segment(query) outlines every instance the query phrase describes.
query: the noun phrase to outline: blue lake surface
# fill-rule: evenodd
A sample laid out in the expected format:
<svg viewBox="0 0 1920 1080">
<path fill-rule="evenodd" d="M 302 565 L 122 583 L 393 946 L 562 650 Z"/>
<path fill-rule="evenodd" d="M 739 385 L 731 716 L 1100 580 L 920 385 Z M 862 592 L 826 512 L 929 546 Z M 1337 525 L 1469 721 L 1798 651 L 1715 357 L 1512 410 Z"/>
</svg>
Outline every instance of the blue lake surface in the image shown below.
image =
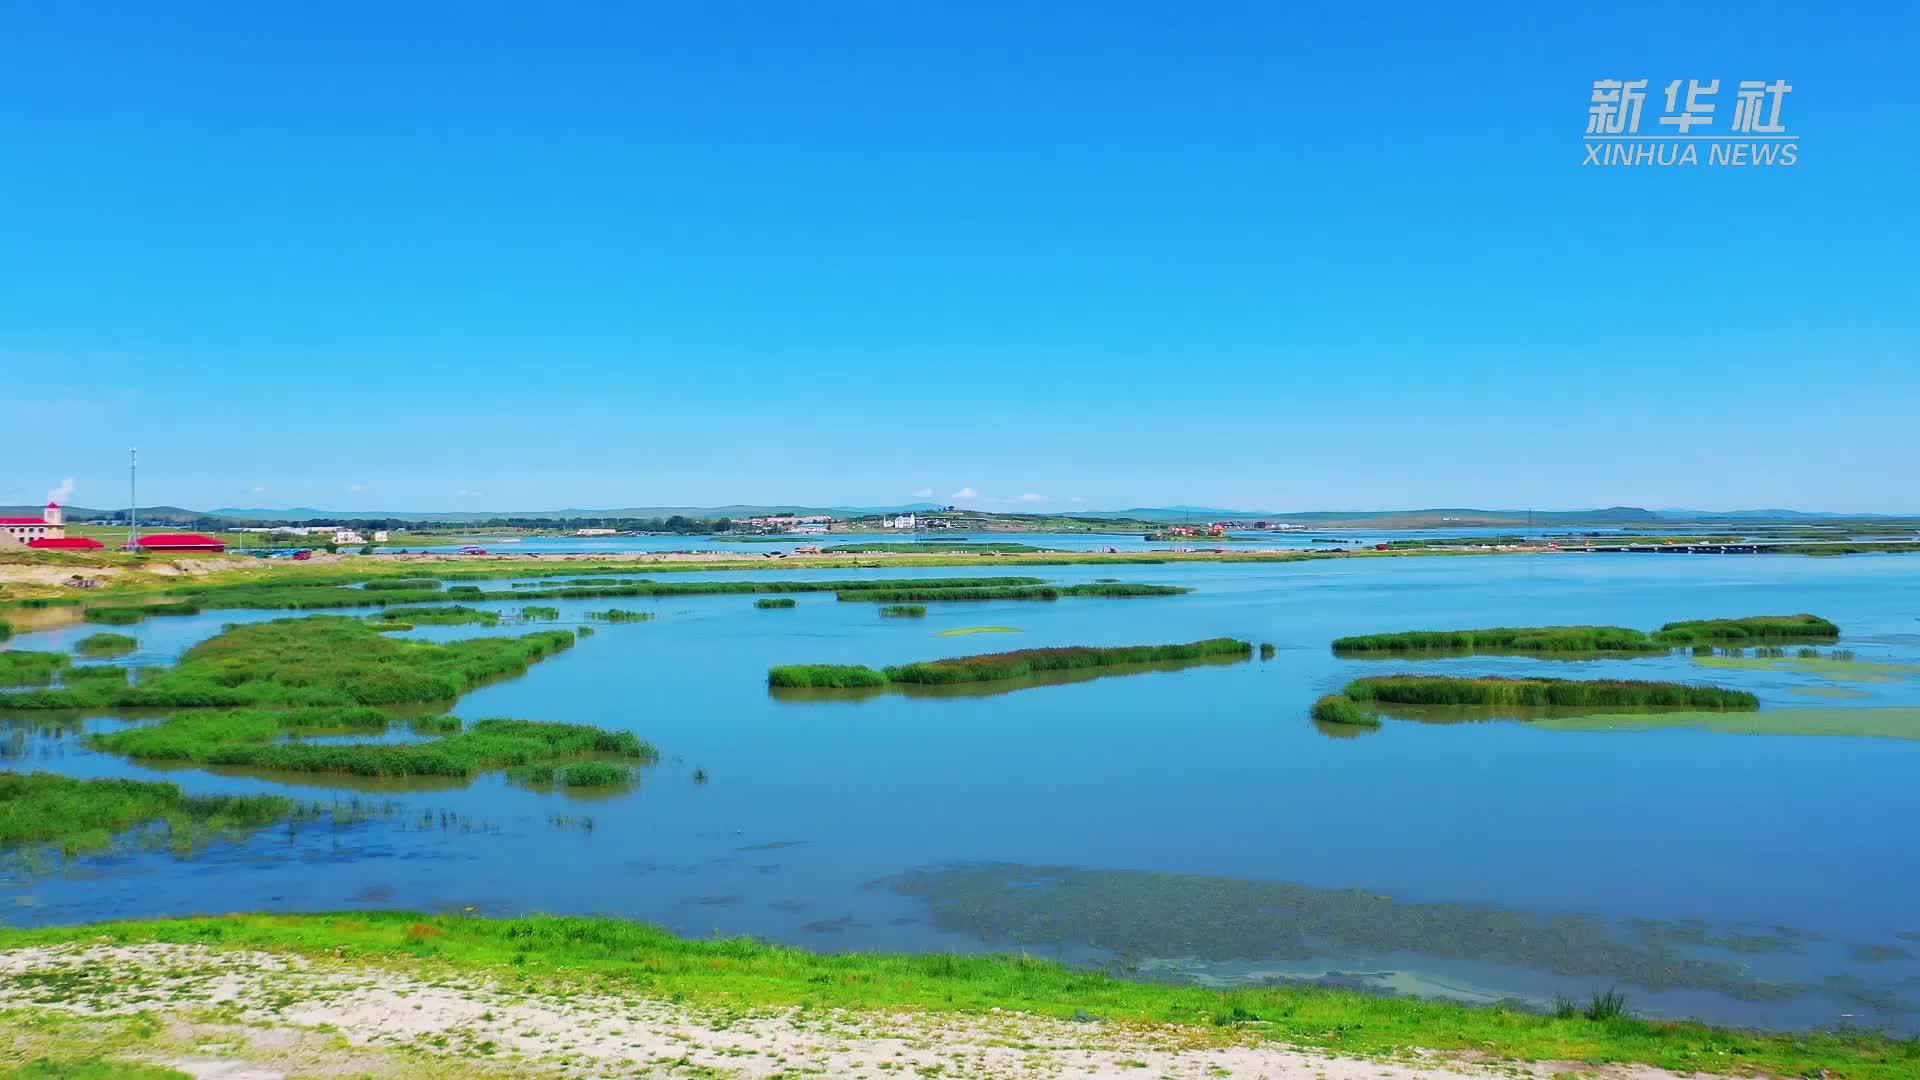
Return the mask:
<svg viewBox="0 0 1920 1080">
<path fill-rule="evenodd" d="M 573 626 L 608 606 L 654 612 L 653 622 L 610 625 L 520 677 L 469 693 L 455 713 L 582 722 L 638 732 L 664 754 L 634 791 L 588 798 L 520 789 L 493 775 L 456 785 L 357 784 L 319 775 L 277 779 L 140 765 L 86 748 L 79 730 L 111 730 L 128 720 L 14 714 L 6 767 L 173 780 L 195 793 L 285 790 L 303 799 L 364 801 L 376 812 L 343 823 L 277 828 L 182 859 L 159 851 L 11 862 L 0 908 L 15 925 L 210 911 L 354 908 L 599 913 L 647 919 L 689 934 L 752 934 L 818 948 L 975 949 L 1011 947 L 1158 976 L 1228 982 L 1370 972 L 1374 985 L 1481 1000 L 1581 995 L 1619 983 L 1640 1011 L 1784 1028 L 1853 1022 L 1920 1031 L 1920 860 L 1913 858 L 1913 822 L 1920 819 L 1920 740 L 1736 735 L 1697 730 L 1565 732 L 1508 722 L 1433 724 L 1394 719 L 1360 738 L 1329 737 L 1306 718 L 1310 702 L 1359 675 L 1405 671 L 1678 679 L 1751 689 L 1771 708 L 1920 708 L 1920 614 L 1920 559 L 1566 555 L 1036 568 L 1030 573 L 1067 584 L 1106 578 L 1192 586 L 1180 597 L 935 604 L 924 619 L 882 619 L 875 605 L 801 593 L 793 610 L 757 610 L 750 595 L 542 601 Z M 913 895 L 892 886 L 907 871 L 988 864 L 1165 873 L 1170 897 L 1215 878 L 1384 894 L 1398 903 L 1598 918 L 1706 927 L 1708 940 L 1673 947 L 1790 994 L 1679 984 L 1640 986 L 1575 954 L 1489 963 L 1435 938 L 1424 948 L 1326 948 L 1313 955 L 1184 956 L 1099 946 L 1080 922 L 1045 942 L 1028 926 L 954 921 L 960 897 Z M 1789 670 L 1707 669 L 1686 655 L 1567 661 L 1512 657 L 1358 660 L 1333 657 L 1327 642 L 1346 633 L 1590 622 L 1649 628 L 1676 619 L 1802 612 L 1833 618 L 1858 660 L 1895 665 L 1868 681 L 1839 682 Z M 810 662 L 878 665 L 1015 648 L 1177 642 L 1220 636 L 1276 644 L 1274 659 L 1095 679 L 979 696 L 776 699 L 764 684 L 768 666 Z M 117 628 L 140 638 L 134 664 L 165 664 L 224 625 L 279 613 L 217 611 Z M 654 574 L 658 580 L 917 577 L 1030 572 L 1015 568 L 792 571 Z M 65 649 L 97 627 L 76 624 L 15 634 L 9 648 Z M 529 626 L 419 628 L 407 636 L 439 641 Z M 1097 878 L 1130 911 L 1134 878 Z M 1727 948 L 1730 934 L 1764 936 L 1775 946 Z M 941 636 L 941 630 L 1009 626 L 1020 632 Z M 1096 934 L 1122 939 L 1144 927 L 1106 926 Z"/>
</svg>

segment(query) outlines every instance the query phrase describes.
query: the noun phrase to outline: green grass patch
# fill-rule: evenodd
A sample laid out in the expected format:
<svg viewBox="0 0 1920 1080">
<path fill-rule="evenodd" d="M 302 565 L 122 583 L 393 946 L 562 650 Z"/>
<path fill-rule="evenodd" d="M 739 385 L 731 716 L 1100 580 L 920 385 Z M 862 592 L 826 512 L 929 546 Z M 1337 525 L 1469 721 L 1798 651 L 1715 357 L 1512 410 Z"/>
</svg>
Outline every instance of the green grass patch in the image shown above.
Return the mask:
<svg viewBox="0 0 1920 1080">
<path fill-rule="evenodd" d="M 1344 694 L 1328 694 L 1316 700 L 1311 711 L 1312 718 L 1318 722 L 1352 726 L 1375 727 L 1381 725 L 1378 716 L 1354 699 Z"/>
<path fill-rule="evenodd" d="M 924 605 L 916 604 L 891 604 L 883 606 L 879 609 L 879 616 L 886 617 L 917 618 L 927 615 L 927 609 Z"/>
<path fill-rule="evenodd" d="M 772 687 L 796 689 L 845 689 L 883 687 L 887 682 L 885 675 L 874 669 L 861 665 L 815 664 L 811 665 L 786 665 L 770 668 L 767 683 Z"/>
<path fill-rule="evenodd" d="M 474 624 L 491 627 L 498 624 L 501 616 L 497 611 L 478 609 L 463 605 L 431 605 L 427 606 L 389 606 L 380 613 L 379 620 L 386 622 L 403 622 L 415 625 L 455 625 Z"/>
<path fill-rule="evenodd" d="M 0 1080 L 193 1080 L 188 1074 L 164 1067 L 95 1057 L 41 1057 L 18 1065 L 0 1065 Z"/>
<path fill-rule="evenodd" d="M 1920 740 L 1920 707 L 1807 707 L 1768 710 L 1752 713 L 1705 711 L 1599 714 L 1553 717 L 1529 721 L 1527 726 L 1552 731 L 1583 732 L 1626 732 L 1683 729 L 1699 729 L 1723 734 L 1856 737 Z"/>
<path fill-rule="evenodd" d="M 62 653 L 25 650 L 0 650 L 0 687 L 31 687 L 51 685 L 55 676 L 71 663 L 71 657 Z M 10 696 L 5 700 L 12 701 L 14 697 Z"/>
<path fill-rule="evenodd" d="M 561 610 L 556 607 L 536 605 L 522 607 L 520 614 L 522 619 L 533 621 L 553 621 L 559 619 Z"/>
<path fill-rule="evenodd" d="M 0 848 L 39 843 L 58 844 L 67 854 L 109 847 L 113 835 L 141 824 L 164 821 L 177 846 L 210 832 L 258 828 L 288 815 L 295 807 L 290 800 L 276 796 L 188 798 L 177 785 L 121 779 L 81 780 L 44 772 L 30 773 L 0 772 Z"/>
<path fill-rule="evenodd" d="M 439 591 L 443 586 L 442 582 L 432 578 L 388 578 L 365 581 L 364 589 L 377 592 L 386 591 Z"/>
<path fill-rule="evenodd" d="M 1123 980 L 1022 955 L 819 953 L 746 939 L 683 938 L 644 924 L 602 919 L 543 916 L 507 919 L 358 911 L 324 915 L 258 915 L 141 921 L 54 928 L 0 930 L 0 949 L 87 942 L 192 944 L 222 952 L 248 950 L 391 967 L 412 974 L 436 972 L 558 991 L 633 993 L 728 1013 L 799 1008 L 992 1016 L 997 1009 L 1064 1019 L 1090 1014 L 1128 1025 L 1178 1025 L 1167 1033 L 1200 1046 L 1270 1040 L 1356 1055 L 1390 1055 L 1416 1048 L 1497 1060 L 1643 1064 L 1678 1071 L 1815 1077 L 1824 1070 L 1836 1080 L 1895 1080 L 1920 1070 L 1920 1044 L 1861 1032 L 1767 1035 L 1690 1023 L 1660 1023 L 1619 1015 L 1603 1020 L 1303 987 L 1224 990 Z M 1298 904 L 1280 906 L 1270 920 L 1285 920 Z M 1015 900 L 1034 889 L 999 888 Z M 1508 941 L 1510 932 L 1471 940 Z M 1339 901 L 1351 909 L 1355 897 L 1338 892 Z"/>
<path fill-rule="evenodd" d="M 1716 642 L 1799 640 L 1834 640 L 1840 636 L 1840 628 L 1829 620 L 1810 614 L 1803 613 L 1783 616 L 1757 616 L 1742 618 L 1685 621 L 1666 623 L 1652 637 L 1665 644 L 1688 644 L 1696 642 Z"/>
<path fill-rule="evenodd" d="M 951 658 L 888 667 L 879 670 L 859 665 L 789 665 L 769 669 L 768 686 L 779 688 L 872 688 L 894 684 L 945 685 L 1013 680 L 1043 673 L 1227 657 L 1250 658 L 1254 648 L 1249 642 L 1220 638 L 1182 644 L 1120 647 L 1073 646 L 1025 650 Z"/>
<path fill-rule="evenodd" d="M 1605 655 L 1659 653 L 1676 646 L 1763 640 L 1831 640 L 1839 637 L 1839 627 L 1825 619 L 1808 614 L 1785 616 L 1762 616 L 1669 623 L 1652 633 L 1625 627 L 1583 625 L 1402 632 L 1339 637 L 1331 645 L 1336 653 L 1354 655 L 1417 652 L 1449 652 L 1459 654 Z"/>
<path fill-rule="evenodd" d="M 776 598 L 761 598 L 754 601 L 755 607 L 762 610 L 781 609 L 788 609 L 796 607 L 797 601 L 789 597 L 780 597 Z"/>
<path fill-rule="evenodd" d="M 651 763 L 659 758 L 656 749 L 629 732 L 610 731 L 585 725 L 501 718 L 480 720 L 463 727 L 453 719 L 412 722 L 415 731 L 448 735 L 417 743 L 310 743 L 287 739 L 291 735 L 386 730 L 391 719 L 373 708 L 322 708 L 297 710 L 202 710 L 176 714 L 157 724 L 89 736 L 90 746 L 135 758 L 254 769 L 383 777 L 428 776 L 466 778 L 481 772 L 601 756 Z"/>
<path fill-rule="evenodd" d="M 177 601 L 173 602 L 144 605 L 110 606 L 89 607 L 84 610 L 82 617 L 87 622 L 110 625 L 130 625 L 151 617 L 188 616 L 199 614 L 202 607 L 192 602 Z"/>
<path fill-rule="evenodd" d="M 559 763 L 547 762 L 508 769 L 508 777 L 520 785 L 533 787 L 602 788 L 626 785 L 632 781 L 634 773 L 632 767 L 621 763 L 597 760 Z"/>
<path fill-rule="evenodd" d="M 1356 702 L 1426 706 L 1444 706 L 1636 708 L 1675 708 L 1705 710 L 1757 710 L 1760 703 L 1752 693 L 1709 686 L 1637 680 L 1570 680 L 1542 678 L 1464 677 L 1412 675 L 1363 677 L 1348 684 L 1343 693 Z"/>
<path fill-rule="evenodd" d="M 1142 584 L 1106 584 L 1095 583 L 1070 586 L 914 587 L 904 585 L 839 591 L 836 598 L 841 601 L 890 603 L 888 604 L 1004 600 L 1051 601 L 1066 597 L 1099 597 L 1118 598 L 1179 595 L 1191 591 L 1184 587 Z"/>
<path fill-rule="evenodd" d="M 571 632 L 555 630 L 516 637 L 495 637 L 443 643 L 391 639 L 363 620 L 334 616 L 312 616 L 233 626 L 188 650 L 174 667 L 149 670 L 137 684 L 125 687 L 71 687 L 58 690 L 32 690 L 9 695 L 6 704 L 16 708 L 198 707 L 382 705 L 450 701 L 483 682 L 524 672 L 532 664 L 572 645 Z"/>
<path fill-rule="evenodd" d="M 946 637 L 969 636 L 981 634 L 1004 633 L 1019 633 L 1024 631 L 1017 627 L 993 625 L 991 626 L 979 626 L 952 628 L 944 630 L 938 632 L 938 636 Z"/>
<path fill-rule="evenodd" d="M 135 651 L 139 645 L 137 639 L 131 636 L 109 632 L 99 632 L 83 638 L 75 644 L 75 653 L 81 656 L 94 657 L 119 656 Z"/>
<path fill-rule="evenodd" d="M 1712 669 L 1756 670 L 1808 675 L 1831 680 L 1849 682 L 1883 682 L 1910 678 L 1920 675 L 1920 665 L 1869 661 L 1822 656 L 1771 656 L 1695 655 L 1691 661 L 1697 666 Z"/>
<path fill-rule="evenodd" d="M 585 617 L 590 620 L 611 623 L 622 623 L 650 621 L 655 618 L 654 613 L 613 608 L 603 611 L 586 613 Z"/>
</svg>

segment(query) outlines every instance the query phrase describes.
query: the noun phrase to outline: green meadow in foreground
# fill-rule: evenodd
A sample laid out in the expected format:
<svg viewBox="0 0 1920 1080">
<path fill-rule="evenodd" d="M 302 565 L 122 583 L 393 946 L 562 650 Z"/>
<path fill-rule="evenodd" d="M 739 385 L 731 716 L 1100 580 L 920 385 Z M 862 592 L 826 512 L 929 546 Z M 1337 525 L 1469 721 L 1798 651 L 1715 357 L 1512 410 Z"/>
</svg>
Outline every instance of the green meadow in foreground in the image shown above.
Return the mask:
<svg viewBox="0 0 1920 1080">
<path fill-rule="evenodd" d="M 1038 673 L 1218 657 L 1251 657 L 1254 648 L 1249 642 L 1219 638 L 1183 644 L 1116 647 L 1073 646 L 1010 651 L 891 666 L 878 670 L 860 665 L 790 665 L 771 668 L 768 677 L 769 686 L 783 688 L 856 688 L 903 684 L 940 685 L 1013 680 Z"/>
<path fill-rule="evenodd" d="M 503 919 L 359 911 L 316 915 L 250 915 L 111 923 L 46 929 L 0 929 L 0 950 L 83 942 L 192 944 L 219 952 L 247 950 L 396 969 L 411 975 L 481 977 L 522 992 L 613 994 L 684 1002 L 693 1008 L 738 1012 L 790 1008 L 975 1015 L 1007 1010 L 1064 1019 L 1090 1015 L 1125 1024 L 1179 1025 L 1167 1032 L 1195 1045 L 1264 1039 L 1355 1055 L 1387 1055 L 1418 1048 L 1486 1060 L 1645 1064 L 1685 1072 L 1829 1077 L 1833 1080 L 1893 1080 L 1920 1071 L 1920 1044 L 1863 1033 L 1771 1035 L 1613 1015 L 1599 1019 L 1303 987 L 1222 990 L 1123 980 L 1022 955 L 819 953 L 745 939 L 683 938 L 644 924 L 604 919 L 541 916 Z"/>
<path fill-rule="evenodd" d="M 648 764 L 659 759 L 655 748 L 628 732 L 604 730 L 587 725 L 500 718 L 479 720 L 463 728 L 454 718 L 422 718 L 409 722 L 414 733 L 433 736 L 419 742 L 312 743 L 286 737 L 385 732 L 392 721 L 386 712 L 368 707 L 343 708 L 199 710 L 177 713 L 159 723 L 88 736 L 91 746 L 137 759 L 279 771 L 386 777 L 424 776 L 466 778 L 485 771 L 539 769 L 515 777 L 549 784 L 558 776 L 570 786 L 617 782 L 596 777 L 628 776 L 626 765 L 603 761 L 599 770 L 573 767 L 595 756 Z"/>
<path fill-rule="evenodd" d="M 1466 677 L 1412 675 L 1362 677 L 1346 685 L 1343 695 L 1355 702 L 1408 705 L 1597 708 L 1680 708 L 1698 710 L 1757 710 L 1759 702 L 1752 693 L 1708 686 L 1637 680 L 1570 680 L 1542 678 Z"/>
<path fill-rule="evenodd" d="M 190 845 L 195 837 L 214 832 L 250 829 L 267 825 L 291 813 L 295 804 L 280 796 L 218 797 L 187 797 L 177 785 L 121 779 L 81 780 L 44 772 L 25 774 L 0 771 L 0 849 L 35 843 L 55 843 L 68 853 L 108 848 L 114 834 L 151 822 L 165 822 L 174 847 Z"/>
<path fill-rule="evenodd" d="M 1501 627 L 1469 630 L 1419 631 L 1351 636 L 1336 639 L 1331 646 L 1336 653 L 1354 654 L 1435 651 L 1469 653 L 1586 654 L 1622 653 L 1633 654 L 1658 653 L 1680 645 L 1773 640 L 1832 640 L 1840 636 L 1837 625 L 1811 614 L 1671 622 L 1652 633 L 1624 627 L 1592 626 Z"/>
<path fill-rule="evenodd" d="M 33 709 L 129 707 L 194 708 L 198 707 L 381 705 L 450 701 L 485 681 L 520 674 L 532 664 L 574 644 L 574 634 L 558 629 L 517 637 L 490 637 L 443 643 L 399 640 L 382 636 L 381 629 L 358 618 L 313 616 L 234 626 L 188 650 L 174 667 L 153 670 L 134 685 L 111 686 L 100 683 L 7 695 L 8 707 Z"/>
</svg>

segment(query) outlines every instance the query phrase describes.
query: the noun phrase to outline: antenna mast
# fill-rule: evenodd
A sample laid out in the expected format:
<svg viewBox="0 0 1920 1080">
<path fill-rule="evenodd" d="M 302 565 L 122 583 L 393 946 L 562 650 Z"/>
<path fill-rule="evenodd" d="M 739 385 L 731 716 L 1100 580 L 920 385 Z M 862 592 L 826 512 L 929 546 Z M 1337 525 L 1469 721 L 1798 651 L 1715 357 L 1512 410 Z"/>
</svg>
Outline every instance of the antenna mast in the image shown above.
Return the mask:
<svg viewBox="0 0 1920 1080">
<path fill-rule="evenodd" d="M 130 550 L 137 548 L 138 530 L 137 505 L 137 448 L 129 447 L 129 477 L 130 507 L 129 512 L 130 530 L 125 547 Z"/>
</svg>

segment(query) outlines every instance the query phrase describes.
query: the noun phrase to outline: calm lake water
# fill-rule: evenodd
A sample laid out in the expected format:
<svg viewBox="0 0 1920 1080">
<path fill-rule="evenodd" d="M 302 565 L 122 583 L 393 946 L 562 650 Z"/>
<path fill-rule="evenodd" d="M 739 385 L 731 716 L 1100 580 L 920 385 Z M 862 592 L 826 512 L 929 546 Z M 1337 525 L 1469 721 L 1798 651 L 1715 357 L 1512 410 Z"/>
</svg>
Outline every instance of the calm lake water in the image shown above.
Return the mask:
<svg viewBox="0 0 1920 1080">
<path fill-rule="evenodd" d="M 1920 869 L 1911 838 L 1920 813 L 1920 740 L 1740 735 L 1694 730 L 1557 732 L 1510 721 L 1442 724 L 1393 719 L 1359 738 L 1325 735 L 1306 718 L 1310 702 L 1360 674 L 1410 671 L 1679 679 L 1752 689 L 1769 709 L 1920 709 L 1920 559 L 1562 555 L 1036 569 L 1060 583 L 1109 578 L 1193 586 L 1185 597 L 933 605 L 926 619 L 881 619 L 875 605 L 801 593 L 793 610 L 758 611 L 746 595 L 553 601 L 566 625 L 608 606 L 655 611 L 655 622 L 608 626 L 520 678 L 471 693 L 454 712 L 592 723 L 639 732 L 664 754 L 635 791 L 589 798 L 523 790 L 494 777 L 428 788 L 152 769 L 87 749 L 76 734 L 128 721 L 16 715 L 5 743 L 9 768 L 170 779 L 197 793 L 284 790 L 300 798 L 396 804 L 366 819 L 274 829 L 185 858 L 140 850 L 72 860 L 14 857 L 0 873 L 0 911 L 15 925 L 233 910 L 405 909 L 597 913 L 643 918 L 689 934 L 752 934 L 821 949 L 1020 949 L 1147 975 L 1224 983 L 1307 978 L 1479 1000 L 1625 989 L 1636 1011 L 1773 1027 L 1856 1024 L 1920 1031 Z M 1706 667 L 1681 654 L 1585 662 L 1491 657 L 1356 661 L 1332 657 L 1327 642 L 1344 633 L 1586 622 L 1651 628 L 1667 620 L 1802 611 L 1836 620 L 1862 666 L 1839 674 L 1774 667 Z M 768 666 L 795 661 L 880 664 L 1042 645 L 1169 643 L 1217 636 L 1275 643 L 1275 659 L 1088 680 L 980 696 L 781 700 L 764 686 Z M 139 624 L 136 663 L 165 663 L 228 623 L 271 615 L 223 611 Z M 96 626 L 17 633 L 10 648 L 66 649 Z M 524 631 L 449 626 L 412 632 L 432 640 Z M 942 637 L 941 631 L 981 625 L 1019 631 Z M 872 578 L 966 573 L 918 570 L 856 572 Z M 747 574 L 658 574 L 673 581 Z"/>
</svg>

